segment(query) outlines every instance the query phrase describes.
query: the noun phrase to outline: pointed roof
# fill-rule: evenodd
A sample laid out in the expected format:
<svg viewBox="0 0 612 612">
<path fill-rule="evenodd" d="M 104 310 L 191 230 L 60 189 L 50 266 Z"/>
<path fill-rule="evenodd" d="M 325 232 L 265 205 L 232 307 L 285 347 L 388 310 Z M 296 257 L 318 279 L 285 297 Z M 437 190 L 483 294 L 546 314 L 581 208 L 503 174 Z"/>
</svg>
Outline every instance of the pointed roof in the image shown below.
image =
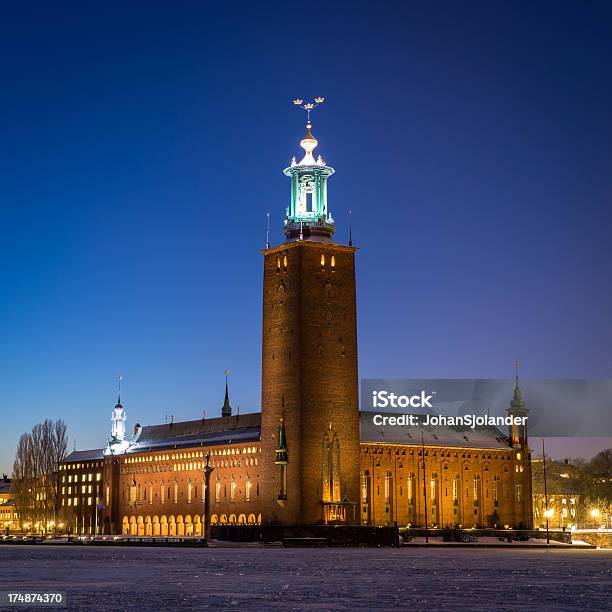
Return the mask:
<svg viewBox="0 0 612 612">
<path fill-rule="evenodd" d="M 225 390 L 225 394 L 224 403 L 222 407 L 222 416 L 224 417 L 231 416 L 232 410 L 229 400 L 228 383 L 227 375 L 226 373 Z"/>
<path fill-rule="evenodd" d="M 516 363 L 515 385 L 514 389 L 513 398 L 510 403 L 510 408 L 525 408 L 525 403 L 522 396 L 522 392 L 519 383 L 519 377 L 518 373 L 519 363 L 517 358 Z"/>
</svg>

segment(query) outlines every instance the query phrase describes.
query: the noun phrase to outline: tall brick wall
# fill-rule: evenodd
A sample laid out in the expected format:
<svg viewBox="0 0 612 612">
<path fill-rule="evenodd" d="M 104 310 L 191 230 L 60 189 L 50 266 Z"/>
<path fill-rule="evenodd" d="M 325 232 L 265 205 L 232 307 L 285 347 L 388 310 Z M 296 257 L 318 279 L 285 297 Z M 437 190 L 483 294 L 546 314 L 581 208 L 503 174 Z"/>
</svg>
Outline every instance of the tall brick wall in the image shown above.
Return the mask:
<svg viewBox="0 0 612 612">
<path fill-rule="evenodd" d="M 273 522 L 292 524 L 311 524 L 321 522 L 323 439 L 330 426 L 339 439 L 341 491 L 354 501 L 358 501 L 359 430 L 354 248 L 302 240 L 264 251 L 263 327 L 262 356 L 262 463 L 265 467 L 262 473 L 265 497 L 273 502 L 269 510 L 269 519 Z M 287 500 L 278 500 L 278 467 L 274 463 L 279 421 L 284 418 L 289 460 L 287 479 Z"/>
<path fill-rule="evenodd" d="M 520 527 L 528 529 L 532 527 L 531 509 L 530 462 L 522 457 L 518 459 L 516 449 L 462 449 L 443 447 L 425 447 L 425 486 L 427 498 L 427 522 L 430 527 L 444 527 L 449 524 L 460 524 L 465 527 Z M 361 520 L 372 525 L 409 525 L 423 527 L 425 523 L 425 508 L 422 448 L 417 446 L 362 443 L 361 448 Z M 455 499 L 452 483 L 457 478 Z M 494 492 L 494 479 L 498 480 L 496 496 Z M 521 484 L 520 499 L 517 494 L 517 484 Z"/>
</svg>

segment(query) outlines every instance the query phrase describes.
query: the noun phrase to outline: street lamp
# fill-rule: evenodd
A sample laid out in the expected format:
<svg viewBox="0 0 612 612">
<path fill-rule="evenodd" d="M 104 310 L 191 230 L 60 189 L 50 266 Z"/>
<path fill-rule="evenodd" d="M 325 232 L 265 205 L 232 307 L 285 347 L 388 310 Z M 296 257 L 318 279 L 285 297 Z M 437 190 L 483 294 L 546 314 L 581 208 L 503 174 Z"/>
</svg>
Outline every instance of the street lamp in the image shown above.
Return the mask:
<svg viewBox="0 0 612 612">
<path fill-rule="evenodd" d="M 210 540 L 210 489 L 209 485 L 211 472 L 215 469 L 210 464 L 210 451 L 208 451 L 205 456 L 205 465 L 203 469 L 204 477 L 204 529 L 205 542 L 208 543 Z"/>
</svg>

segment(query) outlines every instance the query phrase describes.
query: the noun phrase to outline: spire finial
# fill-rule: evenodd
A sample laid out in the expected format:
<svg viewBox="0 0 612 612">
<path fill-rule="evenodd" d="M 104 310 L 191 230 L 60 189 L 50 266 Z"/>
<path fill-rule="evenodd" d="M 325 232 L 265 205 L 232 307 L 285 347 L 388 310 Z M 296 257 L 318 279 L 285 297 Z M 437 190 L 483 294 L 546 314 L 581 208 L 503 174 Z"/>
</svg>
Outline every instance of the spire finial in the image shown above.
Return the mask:
<svg viewBox="0 0 612 612">
<path fill-rule="evenodd" d="M 294 105 L 307 111 L 307 132 L 305 137 L 301 140 L 300 145 L 305 151 L 305 155 L 298 165 L 317 165 L 312 153 L 317 146 L 318 142 L 311 132 L 312 125 L 310 117 L 310 112 L 324 102 L 325 98 L 321 97 L 317 97 L 313 102 L 306 103 L 301 99 L 292 100 Z M 319 165 L 323 165 L 322 159 Z"/>
<path fill-rule="evenodd" d="M 515 363 L 515 369 L 516 373 L 515 377 L 518 385 L 519 371 L 519 360 L 517 356 Z"/>
<path fill-rule="evenodd" d="M 269 237 L 270 233 L 270 214 L 271 213 L 267 212 L 267 221 L 266 240 L 266 249 L 269 249 L 270 247 Z"/>
<path fill-rule="evenodd" d="M 222 417 L 226 417 L 231 416 L 232 409 L 229 400 L 228 381 L 229 369 L 224 369 L 225 379 L 225 394 L 224 403 L 222 407 Z"/>
<path fill-rule="evenodd" d="M 313 110 L 325 101 L 325 97 L 318 97 L 314 99 L 314 102 L 304 104 L 303 99 L 299 99 L 293 100 L 293 104 L 298 107 L 306 110 L 307 114 L 307 126 L 309 130 L 311 126 L 310 113 Z"/>
<path fill-rule="evenodd" d="M 352 246 L 352 209 L 349 209 L 349 246 Z"/>
<path fill-rule="evenodd" d="M 515 386 L 514 390 L 513 399 L 511 405 L 515 407 L 520 407 L 524 406 L 524 404 L 522 396 L 522 392 L 520 388 L 519 381 L 519 361 L 516 357 L 515 364 Z"/>
<path fill-rule="evenodd" d="M 121 405 L 121 400 L 120 396 L 121 392 L 121 383 L 124 375 L 120 374 L 118 376 L 118 398 L 117 405 Z"/>
</svg>

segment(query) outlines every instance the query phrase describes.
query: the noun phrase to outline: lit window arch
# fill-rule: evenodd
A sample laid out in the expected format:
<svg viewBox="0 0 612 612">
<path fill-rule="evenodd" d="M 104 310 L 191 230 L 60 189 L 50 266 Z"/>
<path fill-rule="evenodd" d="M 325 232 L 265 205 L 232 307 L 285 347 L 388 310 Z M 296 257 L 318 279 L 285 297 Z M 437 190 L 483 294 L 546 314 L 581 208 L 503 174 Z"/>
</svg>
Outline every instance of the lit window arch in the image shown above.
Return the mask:
<svg viewBox="0 0 612 612">
<path fill-rule="evenodd" d="M 326 255 L 322 254 L 321 255 L 320 263 L 322 267 L 325 266 L 325 256 Z"/>
<path fill-rule="evenodd" d="M 333 254 L 331 257 L 331 267 L 334 268 L 336 263 L 335 257 Z"/>
</svg>

